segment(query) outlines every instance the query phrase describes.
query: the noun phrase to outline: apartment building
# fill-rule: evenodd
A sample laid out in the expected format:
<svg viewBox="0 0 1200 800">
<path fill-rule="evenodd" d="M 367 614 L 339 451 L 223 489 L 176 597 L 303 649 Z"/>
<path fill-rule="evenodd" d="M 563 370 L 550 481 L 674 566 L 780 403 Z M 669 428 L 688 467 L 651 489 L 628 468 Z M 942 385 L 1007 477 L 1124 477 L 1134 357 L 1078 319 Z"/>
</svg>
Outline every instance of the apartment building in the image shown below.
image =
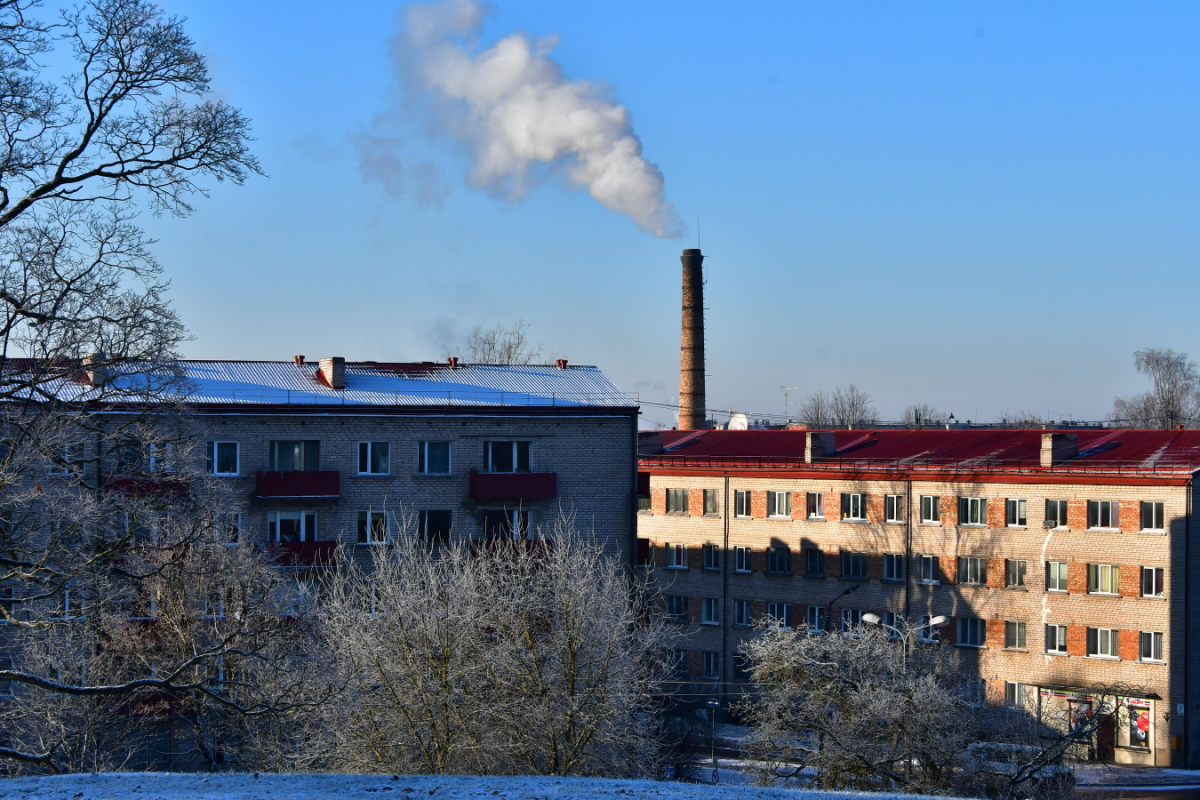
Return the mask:
<svg viewBox="0 0 1200 800">
<path fill-rule="evenodd" d="M 1194 477 L 1200 468 L 1200 431 L 1140 431 L 1095 429 L 1075 433 L 1019 430 L 745 431 L 674 431 L 641 434 L 637 562 L 649 567 L 670 615 L 689 630 L 687 649 L 674 654 L 689 680 L 714 696 L 744 690 L 738 648 L 765 615 L 797 629 L 851 630 L 870 612 L 888 624 L 901 615 L 913 621 L 944 616 L 949 620 L 928 638 L 960 649 L 963 681 L 991 703 L 1087 714 L 1097 685 L 1138 687 L 1121 698 L 1117 724 L 1096 743 L 1095 757 L 1119 763 L 1200 767 L 1200 660 L 1188 657 L 1188 641 L 1200 641 L 1194 596 L 1200 548 L 1192 542 Z"/>
</svg>

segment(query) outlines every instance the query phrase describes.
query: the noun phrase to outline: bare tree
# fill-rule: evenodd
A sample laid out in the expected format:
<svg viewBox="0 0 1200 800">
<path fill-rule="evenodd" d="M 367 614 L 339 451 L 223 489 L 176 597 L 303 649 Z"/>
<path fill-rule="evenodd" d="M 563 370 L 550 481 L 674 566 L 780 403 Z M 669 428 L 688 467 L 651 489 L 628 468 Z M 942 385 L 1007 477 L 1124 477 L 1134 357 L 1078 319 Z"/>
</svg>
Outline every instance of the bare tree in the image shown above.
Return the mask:
<svg viewBox="0 0 1200 800">
<path fill-rule="evenodd" d="M 1021 411 L 1014 414 L 1006 412 L 1001 413 L 1001 418 L 1006 425 L 1012 428 L 1024 429 L 1035 428 L 1041 428 L 1046 424 L 1046 420 L 1040 416 L 1031 412 L 1025 411 Z"/>
<path fill-rule="evenodd" d="M 939 410 L 927 403 L 919 403 L 906 406 L 902 414 L 902 421 L 910 427 L 922 425 L 942 425 L 949 421 L 950 414 Z"/>
<path fill-rule="evenodd" d="M 646 620 L 623 567 L 581 536 L 569 520 L 560 520 L 549 539 L 432 545 L 418 540 L 408 519 L 393 532 L 393 545 L 373 550 L 369 565 L 346 560 L 322 589 L 326 640 L 346 690 L 337 702 L 324 706 L 318 725 L 327 733 L 323 742 L 314 737 L 315 761 L 329 768 L 385 772 L 639 775 L 652 772 L 656 755 L 653 706 L 663 678 L 663 622 Z"/>
<path fill-rule="evenodd" d="M 818 390 L 807 397 L 799 406 L 798 413 L 800 420 L 810 428 L 816 429 L 830 427 L 834 422 L 831 399 L 822 391 Z"/>
<path fill-rule="evenodd" d="M 1154 384 L 1151 391 L 1129 397 L 1115 399 L 1111 417 L 1117 423 L 1125 427 L 1172 429 L 1178 425 L 1193 426 L 1200 411 L 1200 371 L 1185 353 L 1177 353 L 1171 349 L 1148 348 L 1135 352 L 1135 366 L 1138 372 L 1149 376 Z"/>
<path fill-rule="evenodd" d="M 469 363 L 503 365 L 528 365 L 536 362 L 542 357 L 543 344 L 539 342 L 535 345 L 529 337 L 530 324 L 520 319 L 510 326 L 505 326 L 499 323 L 490 328 L 485 328 L 481 325 L 475 325 L 467 337 L 467 354 L 466 359 Z M 447 355 L 462 355 L 457 347 L 447 351 Z"/>
<path fill-rule="evenodd" d="M 852 384 L 844 389 L 840 387 L 835 390 L 830 405 L 834 423 L 840 427 L 859 428 L 870 424 L 877 419 L 878 413 L 872 403 L 869 395 Z"/>
</svg>

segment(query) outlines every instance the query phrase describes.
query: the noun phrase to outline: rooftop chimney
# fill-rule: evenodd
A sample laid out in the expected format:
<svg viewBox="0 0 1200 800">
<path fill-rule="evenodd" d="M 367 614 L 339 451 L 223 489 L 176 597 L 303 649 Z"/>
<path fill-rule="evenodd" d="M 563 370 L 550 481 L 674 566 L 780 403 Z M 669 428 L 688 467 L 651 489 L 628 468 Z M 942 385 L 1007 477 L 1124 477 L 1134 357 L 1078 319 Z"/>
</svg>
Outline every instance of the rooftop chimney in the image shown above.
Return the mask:
<svg viewBox="0 0 1200 800">
<path fill-rule="evenodd" d="M 703 296 L 702 252 L 698 249 L 684 249 L 682 255 L 682 313 L 679 430 L 701 430 L 707 427 L 706 417 Z"/>
<path fill-rule="evenodd" d="M 459 358 L 455 356 L 452 356 L 447 358 L 448 363 L 452 369 L 458 369 L 458 364 Z"/>
<path fill-rule="evenodd" d="M 295 364 L 299 366 L 303 366 L 305 362 L 305 355 L 294 355 L 293 358 Z"/>
<path fill-rule="evenodd" d="M 1078 434 L 1054 433 L 1042 433 L 1041 438 L 1040 463 L 1041 467 L 1051 467 L 1078 456 Z"/>
<path fill-rule="evenodd" d="M 108 374 L 107 369 L 104 365 L 106 357 L 103 352 L 83 354 L 81 361 L 84 370 L 89 384 L 93 386 L 103 386 L 107 383 Z"/>
<path fill-rule="evenodd" d="M 560 369 L 566 369 L 568 364 L 568 359 L 556 359 L 556 366 Z"/>
<path fill-rule="evenodd" d="M 337 390 L 345 390 L 345 358 L 341 357 L 320 358 L 319 363 L 321 375 L 325 383 L 331 388 Z"/>
</svg>

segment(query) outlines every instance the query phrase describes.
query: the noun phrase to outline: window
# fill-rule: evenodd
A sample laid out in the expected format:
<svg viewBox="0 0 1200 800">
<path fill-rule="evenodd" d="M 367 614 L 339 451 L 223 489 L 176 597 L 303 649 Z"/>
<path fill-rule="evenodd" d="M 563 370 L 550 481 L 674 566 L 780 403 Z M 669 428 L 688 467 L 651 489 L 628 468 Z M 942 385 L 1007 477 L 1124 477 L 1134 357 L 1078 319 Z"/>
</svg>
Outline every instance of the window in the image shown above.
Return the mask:
<svg viewBox="0 0 1200 800">
<path fill-rule="evenodd" d="M 704 598 L 702 608 L 702 624 L 711 625 L 716 625 L 720 624 L 720 598 Z"/>
<path fill-rule="evenodd" d="M 808 518 L 813 519 L 823 519 L 825 515 L 824 508 L 823 497 L 823 493 L 810 493 L 806 494 L 806 513 Z"/>
<path fill-rule="evenodd" d="M 382 544 L 387 542 L 387 512 L 371 511 L 359 511 L 357 515 L 357 544 Z"/>
<path fill-rule="evenodd" d="M 1148 632 L 1144 631 L 1140 633 L 1140 659 L 1144 661 L 1155 661 L 1160 662 L 1164 661 L 1163 640 L 1163 634 L 1160 632 Z"/>
<path fill-rule="evenodd" d="M 735 517 L 742 518 L 749 518 L 752 516 L 751 511 L 751 493 L 747 490 L 736 490 L 734 494 L 735 498 Z"/>
<path fill-rule="evenodd" d="M 818 606 L 808 606 L 806 612 L 806 622 L 807 626 L 810 631 L 820 631 L 825 629 L 826 625 L 826 615 L 824 607 Z"/>
<path fill-rule="evenodd" d="M 924 583 L 938 583 L 936 570 L 937 557 L 930 555 L 919 555 L 920 563 L 920 581 Z"/>
<path fill-rule="evenodd" d="M 1088 501 L 1087 505 L 1088 523 L 1088 529 L 1116 529 L 1119 525 L 1119 514 L 1117 501 Z"/>
<path fill-rule="evenodd" d="M 790 548 L 785 546 L 781 547 L 772 547 L 768 549 L 768 572 L 774 574 L 791 574 L 791 553 Z"/>
<path fill-rule="evenodd" d="M 358 446 L 358 474 L 386 475 L 390 473 L 389 442 L 360 442 Z"/>
<path fill-rule="evenodd" d="M 531 443 L 527 441 L 489 441 L 484 443 L 484 462 L 487 472 L 496 473 L 526 473 L 531 472 Z"/>
<path fill-rule="evenodd" d="M 281 440 L 269 442 L 269 471 L 317 471 L 319 467 L 319 458 L 320 442 L 316 440 Z"/>
<path fill-rule="evenodd" d="M 841 551 L 841 577 L 846 578 L 866 578 L 866 554 L 847 551 Z"/>
<path fill-rule="evenodd" d="M 890 611 L 882 614 L 882 621 L 886 633 L 889 639 L 898 639 L 897 632 L 904 623 L 904 616 Z"/>
<path fill-rule="evenodd" d="M 958 642 L 959 646 L 983 647 L 986 641 L 986 621 L 982 619 L 968 618 L 959 618 L 958 623 Z"/>
<path fill-rule="evenodd" d="M 792 627 L 791 610 L 790 604 L 773 602 L 768 604 L 767 609 L 768 622 L 771 624 L 788 628 Z"/>
<path fill-rule="evenodd" d="M 974 585 L 981 586 L 987 584 L 987 560 L 983 558 L 967 557 L 959 557 L 958 562 L 958 583 L 962 585 Z"/>
<path fill-rule="evenodd" d="M 145 443 L 129 440 L 117 444 L 118 471 L 133 473 L 173 472 L 175 468 L 175 446 L 174 442 L 158 443 Z M 73 472 L 73 466 L 64 465 L 65 471 L 57 474 L 69 474 Z M 69 457 L 66 452 L 63 457 Z"/>
<path fill-rule="evenodd" d="M 483 526 L 484 538 L 488 540 L 510 540 L 515 541 L 531 539 L 531 531 L 528 512 L 519 510 L 497 509 L 483 511 Z"/>
<path fill-rule="evenodd" d="M 883 580 L 900 581 L 904 580 L 904 556 L 900 554 L 885 554 L 883 558 L 884 560 L 884 565 Z"/>
<path fill-rule="evenodd" d="M 790 518 L 791 514 L 791 493 L 784 491 L 767 491 L 767 516 L 773 518 Z"/>
<path fill-rule="evenodd" d="M 668 622 L 682 624 L 687 622 L 687 597 L 682 595 L 667 595 L 665 598 L 665 609 Z"/>
<path fill-rule="evenodd" d="M 703 569 L 711 571 L 719 571 L 721 567 L 721 563 L 720 559 L 721 551 L 717 545 L 709 544 L 705 544 L 702 549 L 703 559 Z"/>
<path fill-rule="evenodd" d="M 1024 499 L 1006 499 L 1006 526 L 1011 527 L 1025 527 L 1027 523 L 1027 501 Z"/>
<path fill-rule="evenodd" d="M 639 537 L 636 544 L 636 553 L 635 558 L 637 567 L 649 567 L 652 565 L 651 556 L 650 542 L 648 538 Z"/>
<path fill-rule="evenodd" d="M 1045 528 L 1064 528 L 1068 527 L 1067 500 L 1046 500 Z"/>
<path fill-rule="evenodd" d="M 688 514 L 688 491 L 685 489 L 674 489 L 668 488 L 666 491 L 666 513 L 671 514 Z"/>
<path fill-rule="evenodd" d="M 317 541 L 317 512 L 296 512 L 280 511 L 268 513 L 268 540 L 283 543 L 290 542 Z"/>
<path fill-rule="evenodd" d="M 0 586 L 0 624 L 6 624 L 12 619 L 15 613 L 16 604 L 14 598 L 14 588 L 11 586 Z"/>
<path fill-rule="evenodd" d="M 1010 649 L 1026 649 L 1026 622 L 1021 622 L 1005 621 L 1005 648 Z"/>
<path fill-rule="evenodd" d="M 936 496 L 921 496 L 920 500 L 921 512 L 920 521 L 924 524 L 936 524 L 940 522 L 939 503 L 940 498 Z"/>
<path fill-rule="evenodd" d="M 1115 629 L 1089 628 L 1087 630 L 1087 655 L 1093 657 L 1119 658 L 1119 632 Z"/>
<path fill-rule="evenodd" d="M 1160 502 L 1141 502 L 1141 530 L 1160 531 L 1164 530 L 1164 504 Z"/>
<path fill-rule="evenodd" d="M 1005 584 L 1006 588 L 1019 588 L 1026 586 L 1026 576 L 1027 562 L 1023 560 L 1017 560 L 1007 559 L 1005 562 Z"/>
<path fill-rule="evenodd" d="M 1047 581 L 1046 585 L 1047 591 L 1056 592 L 1068 592 L 1068 567 L 1067 562 L 1059 562 L 1053 561 L 1046 564 Z"/>
<path fill-rule="evenodd" d="M 666 652 L 667 667 L 677 674 L 685 674 L 687 671 L 687 651 L 684 649 L 668 649 Z"/>
<path fill-rule="evenodd" d="M 640 512 L 652 510 L 651 499 L 649 496 L 638 495 L 637 498 L 637 510 Z"/>
<path fill-rule="evenodd" d="M 1143 597 L 1156 597 L 1160 598 L 1164 596 L 1164 568 L 1141 567 L 1141 592 Z"/>
<path fill-rule="evenodd" d="M 703 513 L 706 515 L 718 515 L 717 498 L 717 494 L 716 490 L 706 488 L 703 492 Z"/>
<path fill-rule="evenodd" d="M 843 608 L 841 611 L 841 631 L 844 633 L 859 633 L 862 629 L 862 618 L 863 612 L 857 609 Z"/>
<path fill-rule="evenodd" d="M 451 443 L 447 441 L 425 441 L 418 443 L 418 473 L 430 475 L 445 475 L 451 473 Z"/>
<path fill-rule="evenodd" d="M 824 577 L 824 552 L 816 548 L 805 548 L 806 570 L 806 575 L 810 577 Z"/>
<path fill-rule="evenodd" d="M 719 679 L 720 653 L 712 651 L 702 651 L 702 678 Z"/>
<path fill-rule="evenodd" d="M 750 601 L 746 600 L 735 600 L 735 618 L 734 622 L 735 626 L 745 627 L 749 627 L 751 623 L 751 610 Z"/>
<path fill-rule="evenodd" d="M 752 676 L 749 659 L 744 655 L 736 653 L 733 657 L 733 680 L 737 682 L 747 682 L 751 680 Z"/>
<path fill-rule="evenodd" d="M 1067 626 L 1063 625 L 1055 625 L 1049 624 L 1045 626 L 1045 650 L 1047 653 L 1064 655 L 1067 654 Z"/>
<path fill-rule="evenodd" d="M 940 642 L 940 633 L 939 629 L 934 627 L 929 624 L 932 618 L 930 615 L 921 615 L 920 624 L 918 630 L 918 640 L 924 642 Z"/>
<path fill-rule="evenodd" d="M 899 495 L 885 495 L 885 522 L 892 523 L 903 523 L 903 496 Z"/>
<path fill-rule="evenodd" d="M 1088 593 L 1097 594 L 1110 594 L 1114 595 L 1119 593 L 1119 565 L 1087 564 Z"/>
<path fill-rule="evenodd" d="M 862 494 L 841 494 L 841 505 L 842 519 L 858 521 L 864 521 L 867 519 L 866 514 L 866 495 Z"/>
<path fill-rule="evenodd" d="M 224 476 L 237 476 L 239 472 L 239 443 L 230 441 L 209 441 L 206 445 L 206 472 L 211 475 Z"/>
<path fill-rule="evenodd" d="M 221 515 L 218 522 L 219 526 L 218 532 L 224 544 L 231 545 L 236 545 L 240 544 L 240 537 L 242 525 L 241 512 L 229 512 Z"/>
<path fill-rule="evenodd" d="M 7 697 L 12 696 L 12 684 L 13 682 L 11 678 L 0 678 L 0 696 Z M 13 671 L 13 660 L 8 657 L 0 657 L 0 671 Z"/>
<path fill-rule="evenodd" d="M 747 573 L 751 572 L 751 551 L 749 547 L 735 547 L 735 572 L 743 573 Z"/>
<path fill-rule="evenodd" d="M 967 497 L 960 497 L 959 502 L 959 525 L 968 526 L 986 526 L 987 522 L 986 506 L 987 502 L 985 498 Z"/>
<path fill-rule="evenodd" d="M 449 541 L 452 525 L 452 512 L 448 510 L 423 510 L 418 512 L 418 535 L 427 542 L 434 543 L 445 543 Z"/>
<path fill-rule="evenodd" d="M 1025 694 L 1025 685 L 1020 683 L 1012 682 L 1005 682 L 1005 706 L 1011 709 L 1025 709 L 1026 705 Z"/>
<path fill-rule="evenodd" d="M 206 593 L 204 597 L 204 608 L 203 613 L 206 618 L 222 618 L 225 616 L 226 592 L 220 588 L 216 588 Z"/>
<path fill-rule="evenodd" d="M 679 543 L 672 544 L 667 543 L 667 568 L 672 569 L 687 569 L 686 550 L 686 545 Z"/>
</svg>

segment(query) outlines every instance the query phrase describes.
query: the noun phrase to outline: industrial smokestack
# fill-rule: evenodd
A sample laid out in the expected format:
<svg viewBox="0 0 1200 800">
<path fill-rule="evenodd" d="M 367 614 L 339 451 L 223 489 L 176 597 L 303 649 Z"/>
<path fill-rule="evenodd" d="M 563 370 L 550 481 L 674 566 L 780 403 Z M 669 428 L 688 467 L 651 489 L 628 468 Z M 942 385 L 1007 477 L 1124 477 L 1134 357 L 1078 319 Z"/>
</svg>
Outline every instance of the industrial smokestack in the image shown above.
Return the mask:
<svg viewBox="0 0 1200 800">
<path fill-rule="evenodd" d="M 679 430 L 701 430 L 707 427 L 705 404 L 705 376 L 702 256 L 700 249 L 684 249 L 682 255 L 682 319 Z"/>
</svg>

